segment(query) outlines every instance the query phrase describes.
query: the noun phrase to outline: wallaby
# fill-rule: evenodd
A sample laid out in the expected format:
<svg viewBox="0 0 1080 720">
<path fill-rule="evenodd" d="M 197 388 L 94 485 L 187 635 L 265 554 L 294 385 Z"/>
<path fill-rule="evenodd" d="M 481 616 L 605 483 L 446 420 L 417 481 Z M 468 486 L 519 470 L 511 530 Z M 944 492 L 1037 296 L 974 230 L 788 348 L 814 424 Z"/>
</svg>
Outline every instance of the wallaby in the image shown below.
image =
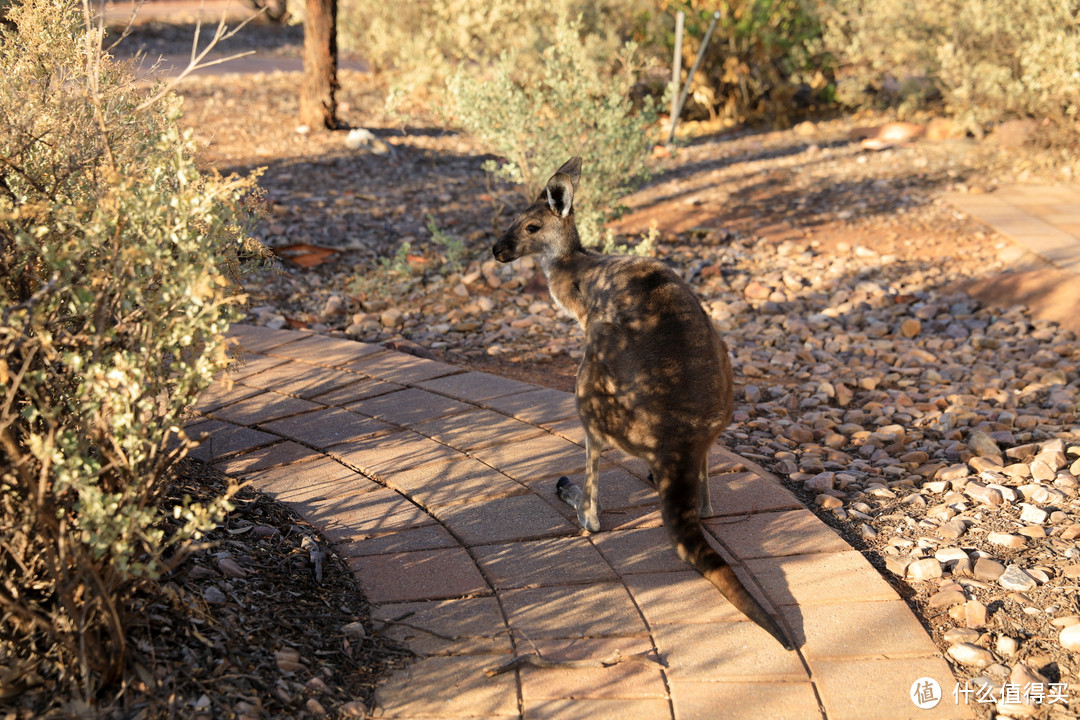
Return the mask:
<svg viewBox="0 0 1080 720">
<path fill-rule="evenodd" d="M 530 254 L 539 255 L 554 303 L 577 319 L 585 332 L 585 350 L 576 381 L 576 403 L 586 436 L 586 477 L 583 491 L 565 477 L 558 479 L 557 495 L 577 510 L 579 525 L 591 532 L 599 531 L 598 475 L 601 452 L 605 439 L 647 462 L 660 496 L 663 521 L 678 555 L 713 583 L 734 606 L 776 638 L 787 650 L 794 648 L 782 629 L 742 584 L 734 572 L 704 538 L 700 514 L 712 514 L 707 474 L 709 449 L 733 415 L 733 378 L 727 348 L 689 287 L 664 263 L 644 257 L 602 255 L 582 247 L 574 219 L 574 199 L 581 173 L 581 157 L 574 157 L 558 169 L 536 201 L 520 214 L 492 248 L 495 258 L 505 263 Z"/>
</svg>

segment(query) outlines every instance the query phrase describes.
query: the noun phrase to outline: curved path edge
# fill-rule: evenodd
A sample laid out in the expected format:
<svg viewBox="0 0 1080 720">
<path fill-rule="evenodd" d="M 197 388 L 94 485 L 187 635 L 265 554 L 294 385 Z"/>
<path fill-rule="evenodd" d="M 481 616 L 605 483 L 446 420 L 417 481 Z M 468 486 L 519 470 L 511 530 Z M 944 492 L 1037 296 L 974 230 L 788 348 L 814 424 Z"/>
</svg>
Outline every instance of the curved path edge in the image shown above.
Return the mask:
<svg viewBox="0 0 1080 720">
<path fill-rule="evenodd" d="M 343 338 L 236 324 L 230 332 L 243 350 L 242 362 L 202 394 L 186 433 L 202 442 L 191 454 L 285 502 L 332 541 L 360 581 L 383 632 L 407 643 L 419 659 L 380 684 L 373 716 L 389 718 L 596 718 L 688 720 L 758 718 L 869 720 L 968 718 L 972 709 L 953 700 L 954 675 L 908 606 L 870 564 L 763 469 L 718 446 L 711 455 L 710 480 L 717 515 L 705 521 L 708 537 L 769 609 L 781 619 L 801 647 L 787 653 L 761 629 L 737 613 L 708 582 L 681 562 L 669 547 L 644 463 L 614 449 L 603 453 L 601 533 L 584 534 L 570 509 L 555 498 L 555 478 L 584 473 L 584 441 L 572 395 Z M 647 660 L 568 670 L 525 667 L 490 676 L 484 672 L 530 652 L 549 660 L 586 660 L 642 654 Z M 910 697 L 913 684 L 924 678 L 936 680 L 942 700 L 932 709 L 918 709 Z"/>
</svg>

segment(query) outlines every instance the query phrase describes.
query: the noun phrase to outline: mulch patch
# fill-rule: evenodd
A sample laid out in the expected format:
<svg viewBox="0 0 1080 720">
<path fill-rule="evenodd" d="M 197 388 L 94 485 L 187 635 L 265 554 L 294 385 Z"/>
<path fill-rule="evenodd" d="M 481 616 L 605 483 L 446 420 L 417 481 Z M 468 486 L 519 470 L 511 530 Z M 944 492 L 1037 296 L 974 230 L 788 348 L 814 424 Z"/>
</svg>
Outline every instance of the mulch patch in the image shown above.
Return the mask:
<svg viewBox="0 0 1080 720">
<path fill-rule="evenodd" d="M 245 486 L 232 500 L 235 509 L 170 573 L 132 598 L 125 608 L 128 647 L 127 670 L 121 687 L 105 691 L 97 707 L 58 697 L 48 682 L 18 699 L 6 717 L 11 720 L 43 717 L 223 719 L 364 717 L 371 708 L 376 680 L 409 661 L 410 652 L 371 631 L 370 608 L 350 570 L 312 526 L 300 519 L 286 506 Z M 186 495 L 204 502 L 225 493 L 231 480 L 207 464 L 188 459 L 179 463 L 165 508 Z M 322 553 L 319 567 L 312 561 Z"/>
</svg>

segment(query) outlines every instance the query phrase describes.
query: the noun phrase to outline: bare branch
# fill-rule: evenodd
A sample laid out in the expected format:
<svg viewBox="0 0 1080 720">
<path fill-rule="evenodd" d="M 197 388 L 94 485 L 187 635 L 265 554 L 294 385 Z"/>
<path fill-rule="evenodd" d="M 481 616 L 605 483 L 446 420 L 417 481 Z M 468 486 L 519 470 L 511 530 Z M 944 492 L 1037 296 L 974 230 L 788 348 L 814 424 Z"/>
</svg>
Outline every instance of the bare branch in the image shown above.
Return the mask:
<svg viewBox="0 0 1080 720">
<path fill-rule="evenodd" d="M 137 15 L 147 0 L 139 0 L 132 11 L 127 23 L 124 29 L 116 40 L 105 49 L 105 53 L 109 53 L 125 39 L 129 36 Z"/>
<path fill-rule="evenodd" d="M 172 91 L 193 72 L 253 54 L 255 51 L 246 51 L 222 58 L 208 61 L 204 61 L 209 52 L 220 43 L 233 37 L 244 27 L 258 16 L 266 12 L 267 8 L 263 8 L 242 21 L 234 28 L 230 29 L 225 23 L 228 9 L 228 5 L 223 12 L 213 37 L 202 51 L 198 51 L 198 42 L 201 32 L 201 20 L 202 12 L 201 7 L 193 39 L 191 57 L 187 66 L 178 75 L 171 79 L 158 91 L 135 108 L 134 112 L 140 112 L 155 104 Z"/>
</svg>

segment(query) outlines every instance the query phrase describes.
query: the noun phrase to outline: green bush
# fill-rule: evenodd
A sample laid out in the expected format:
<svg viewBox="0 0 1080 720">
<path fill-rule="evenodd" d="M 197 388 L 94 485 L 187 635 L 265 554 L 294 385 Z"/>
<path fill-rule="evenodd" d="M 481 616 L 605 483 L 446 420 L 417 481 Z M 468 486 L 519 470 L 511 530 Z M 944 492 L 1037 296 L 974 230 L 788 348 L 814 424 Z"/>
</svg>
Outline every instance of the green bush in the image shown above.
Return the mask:
<svg viewBox="0 0 1080 720">
<path fill-rule="evenodd" d="M 580 21 L 563 19 L 554 24 L 552 44 L 543 50 L 536 73 L 523 73 L 515 54 L 504 55 L 494 66 L 489 77 L 462 70 L 449 83 L 455 123 L 487 142 L 503 161 L 489 161 L 484 168 L 503 179 L 519 184 L 527 200 L 535 200 L 549 176 L 572 155 L 581 155 L 585 162 L 584 180 L 575 201 L 578 227 L 585 245 L 600 245 L 606 240 L 603 225 L 605 215 L 613 211 L 619 198 L 645 176 L 650 143 L 645 130 L 657 120 L 654 104 L 648 96 L 637 110 L 630 97 L 640 69 L 636 44 L 628 42 L 618 54 L 616 68 L 603 65 L 590 50 L 590 35 L 582 36 Z"/>
<path fill-rule="evenodd" d="M 839 84 L 840 99 L 850 105 L 898 105 L 903 110 L 920 109 L 940 99 L 947 113 L 959 119 L 970 130 L 980 134 L 988 124 L 1020 116 L 1044 119 L 1075 132 L 1080 96 L 1080 3 L 1025 0 L 1004 4 L 988 0 L 893 0 L 871 3 L 860 0 L 831 0 L 825 35 L 828 46 L 842 61 L 844 71 Z"/>
<path fill-rule="evenodd" d="M 223 332 L 235 314 L 234 279 L 249 248 L 243 237 L 252 218 L 244 204 L 254 182 L 201 175 L 194 163 L 195 144 L 179 125 L 180 103 L 174 96 L 137 111 L 147 96 L 127 70 L 102 56 L 98 31 L 88 27 L 74 0 L 24 0 L 8 12 L 13 25 L 0 36 L 0 507 L 0 665 L 18 668 L 22 663 L 87 698 L 119 676 L 124 660 L 122 600 L 135 586 L 160 572 L 166 559 L 221 515 L 226 499 L 207 507 L 189 503 L 174 508 L 175 533 L 165 536 L 157 506 L 167 469 L 178 458 L 177 425 L 195 397 L 228 362 Z"/>
<path fill-rule="evenodd" d="M 346 2 L 342 4 L 339 14 L 340 45 L 344 49 L 361 53 L 377 70 L 393 72 L 397 86 L 410 90 L 426 86 L 430 89 L 454 74 L 461 65 L 487 66 L 506 53 L 514 53 L 524 62 L 531 63 L 540 49 L 551 43 L 552 18 L 581 15 L 590 35 L 609 38 L 608 49 L 619 44 L 616 38 L 625 32 L 627 19 L 640 12 L 635 6 L 649 4 L 643 0 L 628 3 L 623 0 L 416 0 L 403 3 Z"/>
</svg>

